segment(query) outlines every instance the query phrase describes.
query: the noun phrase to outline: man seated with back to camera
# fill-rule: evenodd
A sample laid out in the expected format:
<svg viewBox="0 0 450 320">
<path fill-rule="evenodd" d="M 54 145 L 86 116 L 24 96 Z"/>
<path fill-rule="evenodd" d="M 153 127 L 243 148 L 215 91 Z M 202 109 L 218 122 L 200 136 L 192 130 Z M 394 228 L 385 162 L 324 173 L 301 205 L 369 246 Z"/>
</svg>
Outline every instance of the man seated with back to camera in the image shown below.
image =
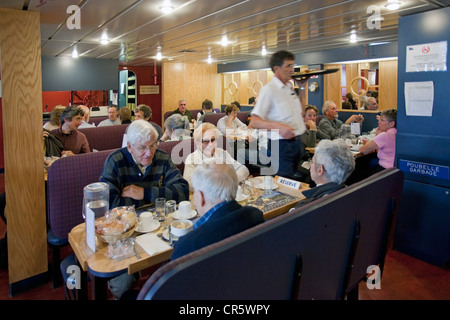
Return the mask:
<svg viewBox="0 0 450 320">
<path fill-rule="evenodd" d="M 298 208 L 317 199 L 334 192 L 345 187 L 345 182 L 355 168 L 355 159 L 344 140 L 340 139 L 334 140 L 321 140 L 315 150 L 314 156 L 311 160 L 310 171 L 311 178 L 317 186 L 303 192 L 303 194 L 306 198 L 298 203 L 295 208 Z"/>
<path fill-rule="evenodd" d="M 192 183 L 194 191 L 194 202 L 197 210 L 200 217 L 194 225 L 192 231 L 181 237 L 175 244 L 171 259 L 172 260 L 241 232 L 263 222 L 264 222 L 263 213 L 259 209 L 248 206 L 242 206 L 235 200 L 238 187 L 238 177 L 233 167 L 226 164 L 212 164 L 208 165 L 198 166 L 194 171 L 192 178 Z"/>
</svg>

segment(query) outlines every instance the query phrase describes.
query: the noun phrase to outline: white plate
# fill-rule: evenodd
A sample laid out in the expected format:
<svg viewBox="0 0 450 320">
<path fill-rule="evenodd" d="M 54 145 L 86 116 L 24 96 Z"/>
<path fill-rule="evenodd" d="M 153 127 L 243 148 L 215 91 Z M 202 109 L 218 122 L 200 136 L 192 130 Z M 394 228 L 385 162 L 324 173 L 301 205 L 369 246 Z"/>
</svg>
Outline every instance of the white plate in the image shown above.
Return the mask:
<svg viewBox="0 0 450 320">
<path fill-rule="evenodd" d="M 191 219 L 195 217 L 196 217 L 197 213 L 196 210 L 192 209 L 190 215 L 186 216 L 180 216 L 179 214 L 179 210 L 176 210 L 172 215 L 173 218 L 179 220 L 187 219 Z"/>
<path fill-rule="evenodd" d="M 257 184 L 257 188 L 264 190 L 265 190 L 264 183 L 260 183 L 258 186 Z M 272 189 L 270 190 L 274 190 L 278 188 L 279 186 L 275 183 L 272 184 Z"/>
<path fill-rule="evenodd" d="M 140 223 L 136 229 L 136 231 L 142 233 L 146 233 L 151 232 L 158 229 L 160 226 L 160 222 L 156 221 L 152 224 L 153 225 L 146 230 L 142 230 L 140 227 Z"/>
<path fill-rule="evenodd" d="M 168 242 L 169 240 L 169 229 L 165 229 L 162 234 L 163 238 L 167 240 Z M 177 241 L 178 239 L 179 238 L 173 235 L 172 236 L 172 241 Z"/>
</svg>

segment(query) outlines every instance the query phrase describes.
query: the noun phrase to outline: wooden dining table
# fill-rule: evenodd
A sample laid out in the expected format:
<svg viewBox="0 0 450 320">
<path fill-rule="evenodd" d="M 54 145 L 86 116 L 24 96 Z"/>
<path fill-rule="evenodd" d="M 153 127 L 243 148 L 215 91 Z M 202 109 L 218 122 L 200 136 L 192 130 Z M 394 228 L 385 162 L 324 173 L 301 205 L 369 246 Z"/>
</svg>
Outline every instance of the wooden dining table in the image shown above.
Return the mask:
<svg viewBox="0 0 450 320">
<path fill-rule="evenodd" d="M 108 248 L 108 244 L 101 242 L 97 237 L 96 242 L 96 253 L 88 248 L 86 241 L 85 223 L 81 223 L 73 228 L 69 234 L 68 239 L 81 269 L 88 274 L 93 282 L 93 296 L 95 300 L 107 300 L 107 281 L 112 278 L 120 275 L 124 273 L 133 274 L 164 262 L 170 260 L 173 249 L 172 247 L 166 250 L 150 255 L 146 252 L 136 243 L 136 251 L 140 254 L 140 259 L 135 254 L 131 257 L 118 261 L 107 256 Z M 297 204 L 304 197 L 302 192 L 310 188 L 308 184 L 302 183 L 300 189 L 295 189 L 275 182 L 278 177 L 274 178 L 275 189 L 267 194 L 256 186 L 263 181 L 261 176 L 249 179 L 251 185 L 249 189 L 254 189 L 251 195 L 245 199 L 237 202 L 243 205 L 252 205 L 251 201 L 261 200 L 259 207 L 263 212 L 266 221 L 287 212 Z M 164 240 L 166 239 L 162 235 L 166 226 L 174 220 L 170 213 L 164 222 L 161 223 L 159 228 L 152 232 Z M 87 283 L 82 281 L 82 290 L 79 296 L 87 298 Z M 277 204 L 276 200 L 270 202 L 270 198 L 278 199 L 283 197 L 288 199 Z M 132 237 L 140 236 L 140 233 L 135 232 Z M 194 208 L 192 193 L 190 198 Z M 268 203 L 265 209 L 265 203 Z"/>
</svg>

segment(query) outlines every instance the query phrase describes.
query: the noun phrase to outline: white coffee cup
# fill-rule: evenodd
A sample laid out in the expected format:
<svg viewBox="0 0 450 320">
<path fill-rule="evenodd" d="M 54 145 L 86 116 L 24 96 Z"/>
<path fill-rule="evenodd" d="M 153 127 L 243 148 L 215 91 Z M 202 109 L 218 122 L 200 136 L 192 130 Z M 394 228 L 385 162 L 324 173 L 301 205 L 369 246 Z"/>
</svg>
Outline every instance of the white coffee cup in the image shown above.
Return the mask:
<svg viewBox="0 0 450 320">
<path fill-rule="evenodd" d="M 272 186 L 273 178 L 272 176 L 264 176 L 264 189 L 267 190 L 272 190 Z"/>
<path fill-rule="evenodd" d="M 176 220 L 171 223 L 170 229 L 173 236 L 180 237 L 186 234 L 191 231 L 192 231 L 193 227 L 193 222 L 190 220 Z"/>
<path fill-rule="evenodd" d="M 152 213 L 147 211 L 140 213 L 139 220 L 140 220 L 139 227 L 140 230 L 148 230 L 153 227 L 153 226 L 155 223 L 155 221 Z"/>
<path fill-rule="evenodd" d="M 178 208 L 179 212 L 179 216 L 182 217 L 189 217 L 191 214 L 192 210 L 192 206 L 190 202 L 188 201 L 182 201 L 181 203 L 180 201 Z"/>
</svg>

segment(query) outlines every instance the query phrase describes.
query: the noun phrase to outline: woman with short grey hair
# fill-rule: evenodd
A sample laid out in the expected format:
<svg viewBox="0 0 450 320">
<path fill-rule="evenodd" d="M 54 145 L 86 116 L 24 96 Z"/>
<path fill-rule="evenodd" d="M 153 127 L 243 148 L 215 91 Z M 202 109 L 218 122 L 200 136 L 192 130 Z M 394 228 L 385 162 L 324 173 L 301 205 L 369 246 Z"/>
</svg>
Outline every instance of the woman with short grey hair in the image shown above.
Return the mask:
<svg viewBox="0 0 450 320">
<path fill-rule="evenodd" d="M 339 184 L 344 183 L 354 169 L 355 165 L 355 159 L 344 140 L 340 139 L 336 139 L 335 141 L 327 140 L 321 140 L 315 150 L 313 161 L 317 167 L 319 165 L 323 166 L 325 179 L 329 182 L 334 182 Z"/>
<path fill-rule="evenodd" d="M 345 187 L 345 182 L 353 171 L 355 167 L 355 160 L 353 155 L 346 144 L 344 140 L 340 139 L 330 140 L 325 140 L 321 140 L 315 149 L 315 153 L 312 159 L 310 160 L 311 164 L 310 169 L 311 179 L 316 183 L 316 187 L 310 189 L 303 192 L 306 199 L 302 200 L 297 204 L 296 209 L 315 200 Z"/>
<path fill-rule="evenodd" d="M 165 129 L 164 136 L 168 136 L 170 138 L 164 141 L 177 140 L 181 140 L 191 138 L 190 133 L 189 127 L 189 122 L 186 116 L 182 116 L 181 114 L 173 114 L 164 121 Z"/>
</svg>

